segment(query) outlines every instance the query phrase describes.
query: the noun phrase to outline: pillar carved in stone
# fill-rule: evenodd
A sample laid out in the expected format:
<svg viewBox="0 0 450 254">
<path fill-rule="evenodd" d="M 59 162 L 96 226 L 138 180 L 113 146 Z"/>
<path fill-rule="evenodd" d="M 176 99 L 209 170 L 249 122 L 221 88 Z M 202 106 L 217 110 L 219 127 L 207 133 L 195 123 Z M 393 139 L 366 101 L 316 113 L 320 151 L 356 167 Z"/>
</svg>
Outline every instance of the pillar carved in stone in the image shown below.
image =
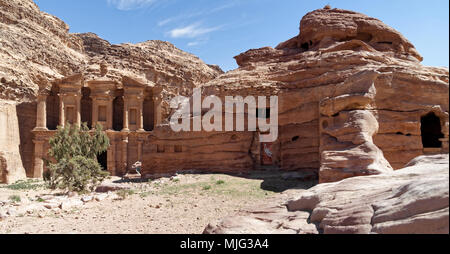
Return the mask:
<svg viewBox="0 0 450 254">
<path fill-rule="evenodd" d="M 43 87 L 39 89 L 39 92 L 37 98 L 37 111 L 36 122 L 36 126 L 34 130 L 39 131 L 44 131 L 48 130 L 47 125 L 46 101 L 49 94 L 49 93 L 50 92 Z"/>
<path fill-rule="evenodd" d="M 154 104 L 154 125 L 155 127 L 161 124 L 162 122 L 162 110 L 161 106 L 162 100 L 162 93 L 161 95 L 162 89 L 158 87 L 153 89 L 153 95 L 152 99 Z"/>
</svg>

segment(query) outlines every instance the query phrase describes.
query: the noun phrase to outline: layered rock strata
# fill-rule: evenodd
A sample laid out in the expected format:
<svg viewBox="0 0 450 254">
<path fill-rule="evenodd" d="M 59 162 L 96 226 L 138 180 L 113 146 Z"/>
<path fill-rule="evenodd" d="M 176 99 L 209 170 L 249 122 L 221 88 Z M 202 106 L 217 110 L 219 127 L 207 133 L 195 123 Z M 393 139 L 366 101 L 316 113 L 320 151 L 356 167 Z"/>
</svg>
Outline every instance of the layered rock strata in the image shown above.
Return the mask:
<svg viewBox="0 0 450 254">
<path fill-rule="evenodd" d="M 250 50 L 235 57 L 240 68 L 228 72 L 202 86 L 203 96 L 214 95 L 225 101 L 225 96 L 278 96 L 279 106 L 279 139 L 272 144 L 273 167 L 283 170 L 292 170 L 317 174 L 321 182 L 331 182 L 354 176 L 387 173 L 405 166 L 411 159 L 423 154 L 448 153 L 448 92 L 448 69 L 431 67 L 421 65 L 422 58 L 412 44 L 397 31 L 378 20 L 359 13 L 338 9 L 319 9 L 307 14 L 301 21 L 299 35 L 273 48 L 269 47 Z M 261 149 L 258 139 L 258 133 L 244 132 L 239 135 L 228 133 L 183 133 L 173 134 L 168 127 L 160 126 L 161 130 L 154 135 L 149 143 L 161 142 L 169 145 L 169 150 L 179 144 L 186 148 L 185 154 L 147 156 L 147 164 L 153 166 L 144 170 L 148 173 L 164 171 L 168 169 L 177 170 L 205 168 L 237 172 L 261 168 Z"/>
<path fill-rule="evenodd" d="M 265 207 L 259 207 L 240 212 L 235 215 L 222 219 L 217 225 L 211 224 L 206 227 L 204 233 L 237 234 L 285 233 L 290 234 L 367 234 L 371 233 L 382 234 L 449 234 L 449 174 L 448 155 L 431 155 L 417 157 L 404 168 L 394 172 L 373 176 L 356 177 L 333 183 L 320 184 L 308 190 L 292 191 L 287 195 L 286 200 L 281 200 Z"/>
<path fill-rule="evenodd" d="M 168 42 L 151 41 L 135 44 L 128 43 L 117 45 L 113 45 L 92 33 L 82 34 L 73 34 L 69 32 L 69 26 L 55 16 L 42 12 L 32 0 L 0 0 L 0 100 L 6 104 L 15 106 L 14 110 L 2 105 L 1 113 L 19 124 L 18 128 L 0 128 L 0 137 L 20 137 L 13 142 L 13 146 L 21 149 L 10 149 L 9 142 L 0 142 L 0 151 L 5 162 L 1 167 L 7 167 L 6 174 L 32 177 L 42 175 L 38 172 L 34 172 L 35 145 L 33 141 L 35 134 L 31 131 L 36 127 L 40 127 L 39 131 L 45 130 L 37 122 L 39 95 L 46 100 L 46 126 L 53 130 L 59 120 L 59 89 L 58 84 L 77 77 L 82 77 L 83 87 L 87 88 L 89 80 L 116 84 L 118 89 L 123 89 L 122 82 L 137 82 L 148 90 L 153 90 L 157 83 L 162 109 L 160 113 L 164 117 L 169 114 L 168 103 L 169 99 L 179 94 L 189 95 L 193 87 L 210 80 L 222 73 L 219 67 L 206 64 L 194 55 L 181 51 Z M 82 105 L 89 111 L 90 101 L 83 101 Z M 87 89 L 82 89 L 88 99 L 90 95 Z M 37 151 L 42 154 L 47 151 Z M 11 176 L 7 179 L 17 179 Z"/>
</svg>

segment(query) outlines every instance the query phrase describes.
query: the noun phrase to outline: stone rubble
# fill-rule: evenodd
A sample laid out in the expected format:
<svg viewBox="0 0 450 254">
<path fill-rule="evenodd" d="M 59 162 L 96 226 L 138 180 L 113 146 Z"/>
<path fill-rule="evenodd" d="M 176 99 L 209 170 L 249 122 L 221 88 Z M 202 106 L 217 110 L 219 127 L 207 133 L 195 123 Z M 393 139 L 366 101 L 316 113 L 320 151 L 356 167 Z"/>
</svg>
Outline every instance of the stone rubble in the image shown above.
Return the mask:
<svg viewBox="0 0 450 254">
<path fill-rule="evenodd" d="M 115 200 L 119 198 L 117 194 L 113 192 L 107 192 L 103 193 L 95 193 L 88 195 L 71 197 L 68 195 L 63 196 L 43 195 L 38 197 L 33 201 L 24 202 L 16 203 L 5 201 L 0 202 L 0 219 L 5 219 L 6 217 L 10 217 L 21 216 L 27 214 L 32 214 L 37 213 L 44 217 L 44 211 L 68 211 L 72 209 L 81 208 L 87 203 L 95 201 L 100 202 L 107 199 Z M 37 198 L 44 200 L 42 202 L 38 202 Z"/>
</svg>

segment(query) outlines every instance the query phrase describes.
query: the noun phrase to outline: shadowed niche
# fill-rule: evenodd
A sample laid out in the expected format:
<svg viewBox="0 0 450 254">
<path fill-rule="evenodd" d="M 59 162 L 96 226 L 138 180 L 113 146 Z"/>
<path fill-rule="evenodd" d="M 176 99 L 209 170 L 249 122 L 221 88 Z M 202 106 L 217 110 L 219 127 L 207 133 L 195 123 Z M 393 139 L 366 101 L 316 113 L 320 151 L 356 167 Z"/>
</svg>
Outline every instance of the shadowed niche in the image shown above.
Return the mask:
<svg viewBox="0 0 450 254">
<path fill-rule="evenodd" d="M 441 130 L 441 125 L 439 117 L 438 117 L 432 112 L 422 117 L 421 118 L 421 130 L 423 147 L 426 148 L 439 148 L 442 146 L 442 142 L 439 139 L 443 138 L 444 136 Z"/>
</svg>

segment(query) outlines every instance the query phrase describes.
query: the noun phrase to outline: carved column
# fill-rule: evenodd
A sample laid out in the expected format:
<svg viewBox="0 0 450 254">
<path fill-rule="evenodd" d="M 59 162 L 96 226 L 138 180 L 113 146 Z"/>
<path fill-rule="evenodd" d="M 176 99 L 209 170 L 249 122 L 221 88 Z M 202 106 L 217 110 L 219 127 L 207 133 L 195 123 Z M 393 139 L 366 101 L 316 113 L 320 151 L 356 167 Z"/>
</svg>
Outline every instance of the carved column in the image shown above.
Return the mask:
<svg viewBox="0 0 450 254">
<path fill-rule="evenodd" d="M 76 105 L 76 124 L 77 126 L 81 126 L 81 96 L 82 98 L 81 93 L 79 93 L 75 95 Z"/>
<path fill-rule="evenodd" d="M 94 129 L 98 121 L 98 103 L 96 98 L 95 97 L 91 97 L 92 99 L 92 128 Z"/>
<path fill-rule="evenodd" d="M 114 98 L 113 97 L 109 97 L 111 98 L 108 98 L 107 115 L 106 120 L 107 118 L 106 129 L 108 130 L 112 130 L 113 128 L 113 102 Z"/>
<path fill-rule="evenodd" d="M 129 131 L 129 114 L 128 109 L 129 111 L 128 106 L 128 99 L 124 97 L 124 107 L 123 124 L 123 130 L 121 131 Z"/>
<path fill-rule="evenodd" d="M 34 159 L 34 166 L 33 177 L 36 178 L 41 178 L 43 177 L 44 167 L 44 163 L 43 159 L 44 153 L 44 143 L 46 142 L 39 140 L 33 140 L 34 144 L 35 144 Z"/>
<path fill-rule="evenodd" d="M 138 131 L 146 131 L 144 130 L 144 126 L 143 122 L 144 124 L 143 113 L 143 103 L 144 99 L 143 98 L 139 98 L 139 103 L 138 118 L 137 120 L 138 124 L 137 129 L 138 127 Z"/>
<path fill-rule="evenodd" d="M 46 108 L 46 104 L 47 94 L 39 94 L 37 100 L 37 112 L 36 125 L 35 130 L 42 131 L 48 130 L 47 127 L 47 121 Z"/>
<path fill-rule="evenodd" d="M 153 97 L 154 107 L 154 125 L 155 127 L 160 124 L 161 124 L 162 120 L 161 103 L 162 101 L 160 97 L 159 96 L 155 96 Z"/>
<path fill-rule="evenodd" d="M 60 99 L 59 108 L 59 125 L 63 127 L 65 126 L 65 118 L 64 103 L 63 94 L 59 94 L 59 101 Z"/>
</svg>

